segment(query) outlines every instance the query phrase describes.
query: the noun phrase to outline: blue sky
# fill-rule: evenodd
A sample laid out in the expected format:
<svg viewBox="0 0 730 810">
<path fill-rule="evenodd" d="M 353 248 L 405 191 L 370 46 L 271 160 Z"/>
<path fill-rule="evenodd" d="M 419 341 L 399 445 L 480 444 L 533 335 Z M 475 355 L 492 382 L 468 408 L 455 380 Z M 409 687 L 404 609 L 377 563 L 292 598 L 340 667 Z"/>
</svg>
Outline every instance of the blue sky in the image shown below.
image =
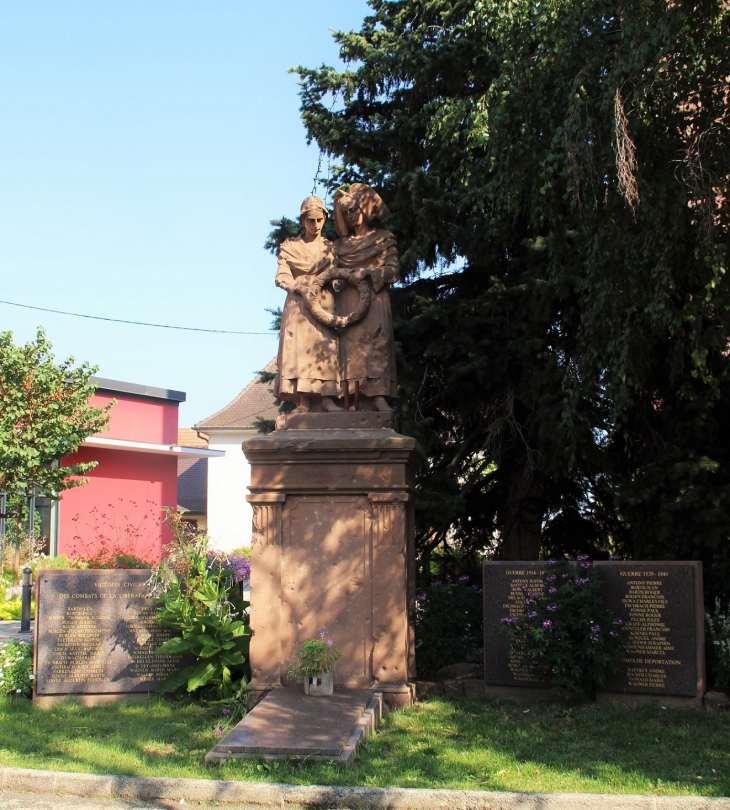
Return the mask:
<svg viewBox="0 0 730 810">
<path fill-rule="evenodd" d="M 282 304 L 284 294 L 273 286 L 276 261 L 262 246 L 275 216 L 295 216 L 302 199 L 310 193 L 318 159 L 317 146 L 307 147 L 298 111 L 297 78 L 286 71 L 293 65 L 337 64 L 337 50 L 330 31 L 357 28 L 369 10 L 364 0 L 271 3 L 248 0 L 109 0 L 0 2 L 0 300 L 114 318 L 217 329 L 268 332 L 270 316 L 264 309 Z M 180 426 L 190 425 L 225 405 L 277 352 L 276 336 L 210 335 L 101 322 L 27 310 L 0 304 L 0 331 L 13 331 L 16 343 L 32 339 L 39 324 L 45 326 L 58 358 L 69 356 L 98 365 L 100 376 L 186 391 L 188 400 L 180 409 Z"/>
</svg>

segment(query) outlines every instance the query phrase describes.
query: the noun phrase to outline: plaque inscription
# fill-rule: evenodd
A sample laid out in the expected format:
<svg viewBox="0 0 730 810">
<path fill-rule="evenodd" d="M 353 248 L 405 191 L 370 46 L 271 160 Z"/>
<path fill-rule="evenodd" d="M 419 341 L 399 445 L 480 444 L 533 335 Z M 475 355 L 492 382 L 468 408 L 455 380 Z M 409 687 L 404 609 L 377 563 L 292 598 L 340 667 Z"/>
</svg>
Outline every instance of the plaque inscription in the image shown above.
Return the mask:
<svg viewBox="0 0 730 810">
<path fill-rule="evenodd" d="M 500 634 L 501 620 L 509 616 L 519 616 L 524 613 L 526 595 L 534 592 L 541 596 L 543 591 L 543 577 L 547 570 L 547 564 L 543 562 L 484 562 L 483 575 L 485 655 L 485 684 L 519 687 L 549 687 L 519 653 L 511 658 L 509 652 L 509 642 Z"/>
<path fill-rule="evenodd" d="M 619 670 L 601 686 L 601 692 L 696 697 L 704 692 L 704 638 L 702 592 L 702 568 L 699 562 L 610 562 L 593 563 L 603 576 L 605 584 L 605 605 L 626 627 L 626 643 Z M 499 632 L 502 618 L 523 614 L 525 594 L 532 592 L 542 595 L 544 576 L 548 568 L 546 562 L 486 562 L 483 569 L 484 589 L 485 684 L 512 687 L 548 687 L 520 656 L 509 657 L 509 645 Z"/>
<path fill-rule="evenodd" d="M 704 641 L 701 562 L 611 562 L 598 564 L 606 581 L 606 606 L 625 621 L 628 636 L 619 671 L 608 679 L 601 689 L 608 692 L 639 693 L 693 697 L 702 693 L 704 686 Z"/>
<path fill-rule="evenodd" d="M 187 659 L 177 656 L 157 656 L 154 651 L 175 633 L 154 623 L 156 610 L 147 594 L 147 585 L 151 572 L 147 570 L 116 570 L 38 570 L 37 575 L 37 593 L 35 649 L 36 695 L 91 694 L 122 694 L 154 691 L 165 678 L 188 665 Z"/>
</svg>

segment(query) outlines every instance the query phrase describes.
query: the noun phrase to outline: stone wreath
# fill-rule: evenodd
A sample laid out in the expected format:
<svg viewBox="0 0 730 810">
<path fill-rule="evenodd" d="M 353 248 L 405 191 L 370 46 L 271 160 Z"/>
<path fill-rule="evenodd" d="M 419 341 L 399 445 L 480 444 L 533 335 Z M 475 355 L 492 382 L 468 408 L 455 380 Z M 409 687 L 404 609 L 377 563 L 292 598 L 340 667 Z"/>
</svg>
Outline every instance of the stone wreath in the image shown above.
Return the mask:
<svg viewBox="0 0 730 810">
<path fill-rule="evenodd" d="M 334 267 L 323 272 L 314 277 L 304 298 L 305 305 L 317 321 L 331 328 L 344 328 L 362 320 L 368 312 L 371 301 L 371 288 L 369 282 L 365 279 L 355 282 L 351 278 L 350 272 L 346 269 Z M 334 315 L 325 311 L 319 302 L 319 296 L 325 283 L 335 279 L 344 280 L 356 288 L 359 294 L 359 303 L 354 311 L 345 316 Z"/>
</svg>

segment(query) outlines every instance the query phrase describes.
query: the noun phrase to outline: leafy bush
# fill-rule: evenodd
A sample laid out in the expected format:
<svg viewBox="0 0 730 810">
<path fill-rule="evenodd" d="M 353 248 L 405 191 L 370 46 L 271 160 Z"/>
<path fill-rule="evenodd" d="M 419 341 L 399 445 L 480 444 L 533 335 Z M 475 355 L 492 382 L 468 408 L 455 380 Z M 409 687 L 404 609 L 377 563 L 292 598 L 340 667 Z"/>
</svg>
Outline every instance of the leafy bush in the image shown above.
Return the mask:
<svg viewBox="0 0 730 810">
<path fill-rule="evenodd" d="M 289 672 L 296 677 L 307 677 L 315 675 L 321 672 L 329 672 L 333 670 L 336 662 L 342 657 L 340 652 L 331 639 L 325 639 L 325 633 L 321 632 L 319 639 L 306 639 L 295 655 L 297 659 Z"/>
<path fill-rule="evenodd" d="M 207 552 L 208 539 L 206 535 L 184 523 L 178 513 L 169 510 L 167 518 L 176 540 L 165 548 L 165 556 L 152 573 L 153 593 L 158 594 L 159 623 L 179 632 L 156 651 L 162 655 L 190 655 L 196 660 L 193 664 L 168 677 L 158 688 L 159 693 L 173 693 L 186 688 L 188 692 L 197 693 L 205 699 L 226 702 L 242 701 L 242 692 L 249 676 L 248 653 L 250 634 L 246 612 L 248 604 L 241 598 L 236 568 L 223 557 L 212 556 Z"/>
<path fill-rule="evenodd" d="M 708 669 L 713 679 L 713 685 L 719 688 L 725 688 L 730 687 L 730 607 L 723 611 L 720 598 L 716 598 L 713 613 L 706 613 L 705 618 L 707 638 L 707 659 Z"/>
<path fill-rule="evenodd" d="M 623 650 L 622 622 L 604 607 L 604 584 L 601 574 L 584 555 L 579 555 L 578 564 L 550 559 L 542 593 L 524 591 L 526 608 L 521 615 L 502 618 L 502 630 L 510 639 L 510 656 L 522 658 L 535 674 L 536 680 L 549 680 L 558 696 L 568 699 L 588 696 L 616 670 Z"/>
<path fill-rule="evenodd" d="M 230 553 L 215 551 L 208 551 L 209 564 L 209 568 L 218 567 L 222 570 L 233 574 L 236 582 L 243 582 L 250 579 L 250 562 L 248 556 L 238 555 L 234 552 Z"/>
<path fill-rule="evenodd" d="M 6 642 L 0 642 L 0 696 L 7 696 L 22 695 L 30 698 L 34 676 L 32 672 L 33 646 L 31 642 L 10 640 Z"/>
<path fill-rule="evenodd" d="M 22 603 L 20 599 L 11 599 L 0 603 L 0 621 L 20 620 L 22 612 Z M 35 613 L 35 602 L 31 599 L 31 618 L 33 618 Z"/>
<path fill-rule="evenodd" d="M 481 588 L 477 585 L 470 585 L 468 576 L 453 578 L 448 574 L 443 581 L 436 580 L 417 594 L 415 624 L 417 670 L 420 678 L 431 675 L 444 666 L 466 661 L 468 654 L 483 646 L 483 604 Z"/>
<path fill-rule="evenodd" d="M 59 555 L 55 557 L 51 557 L 41 554 L 36 557 L 30 566 L 35 574 L 36 569 L 51 569 L 55 570 L 74 569 L 88 569 L 88 562 L 79 557 L 68 557 L 65 555 Z"/>
</svg>

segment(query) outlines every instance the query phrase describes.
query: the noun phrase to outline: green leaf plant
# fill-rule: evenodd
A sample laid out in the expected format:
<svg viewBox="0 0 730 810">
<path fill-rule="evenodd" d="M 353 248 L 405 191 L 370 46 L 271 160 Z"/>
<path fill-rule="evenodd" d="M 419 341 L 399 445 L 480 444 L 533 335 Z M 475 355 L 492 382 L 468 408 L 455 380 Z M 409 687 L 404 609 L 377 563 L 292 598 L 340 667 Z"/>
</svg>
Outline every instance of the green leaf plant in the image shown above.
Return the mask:
<svg viewBox="0 0 730 810">
<path fill-rule="evenodd" d="M 321 631 L 319 639 L 306 639 L 296 654 L 296 660 L 289 672 L 296 677 L 307 677 L 332 671 L 337 661 L 342 657 L 340 652 L 332 640 L 325 638 L 325 633 Z"/>
<path fill-rule="evenodd" d="M 222 703 L 245 703 L 243 690 L 250 676 L 248 657 L 250 634 L 247 613 L 248 603 L 242 599 L 235 571 L 225 568 L 225 559 L 207 550 L 209 541 L 206 535 L 188 526 L 179 513 L 168 509 L 166 519 L 175 537 L 174 542 L 165 548 L 165 556 L 154 570 L 151 582 L 159 611 L 157 622 L 178 632 L 155 652 L 159 655 L 189 656 L 194 662 L 165 679 L 157 690 L 161 695 L 184 691 L 194 693 L 206 701 Z"/>
<path fill-rule="evenodd" d="M 502 632 L 510 640 L 510 658 L 520 658 L 532 672 L 535 680 L 548 680 L 557 696 L 567 699 L 589 698 L 597 686 L 601 686 L 609 675 L 616 671 L 623 648 L 623 622 L 604 607 L 604 584 L 600 573 L 584 555 L 579 555 L 576 563 L 549 559 L 542 592 L 528 592 L 523 585 L 525 608 L 519 616 L 509 616 L 502 620 Z"/>
</svg>

